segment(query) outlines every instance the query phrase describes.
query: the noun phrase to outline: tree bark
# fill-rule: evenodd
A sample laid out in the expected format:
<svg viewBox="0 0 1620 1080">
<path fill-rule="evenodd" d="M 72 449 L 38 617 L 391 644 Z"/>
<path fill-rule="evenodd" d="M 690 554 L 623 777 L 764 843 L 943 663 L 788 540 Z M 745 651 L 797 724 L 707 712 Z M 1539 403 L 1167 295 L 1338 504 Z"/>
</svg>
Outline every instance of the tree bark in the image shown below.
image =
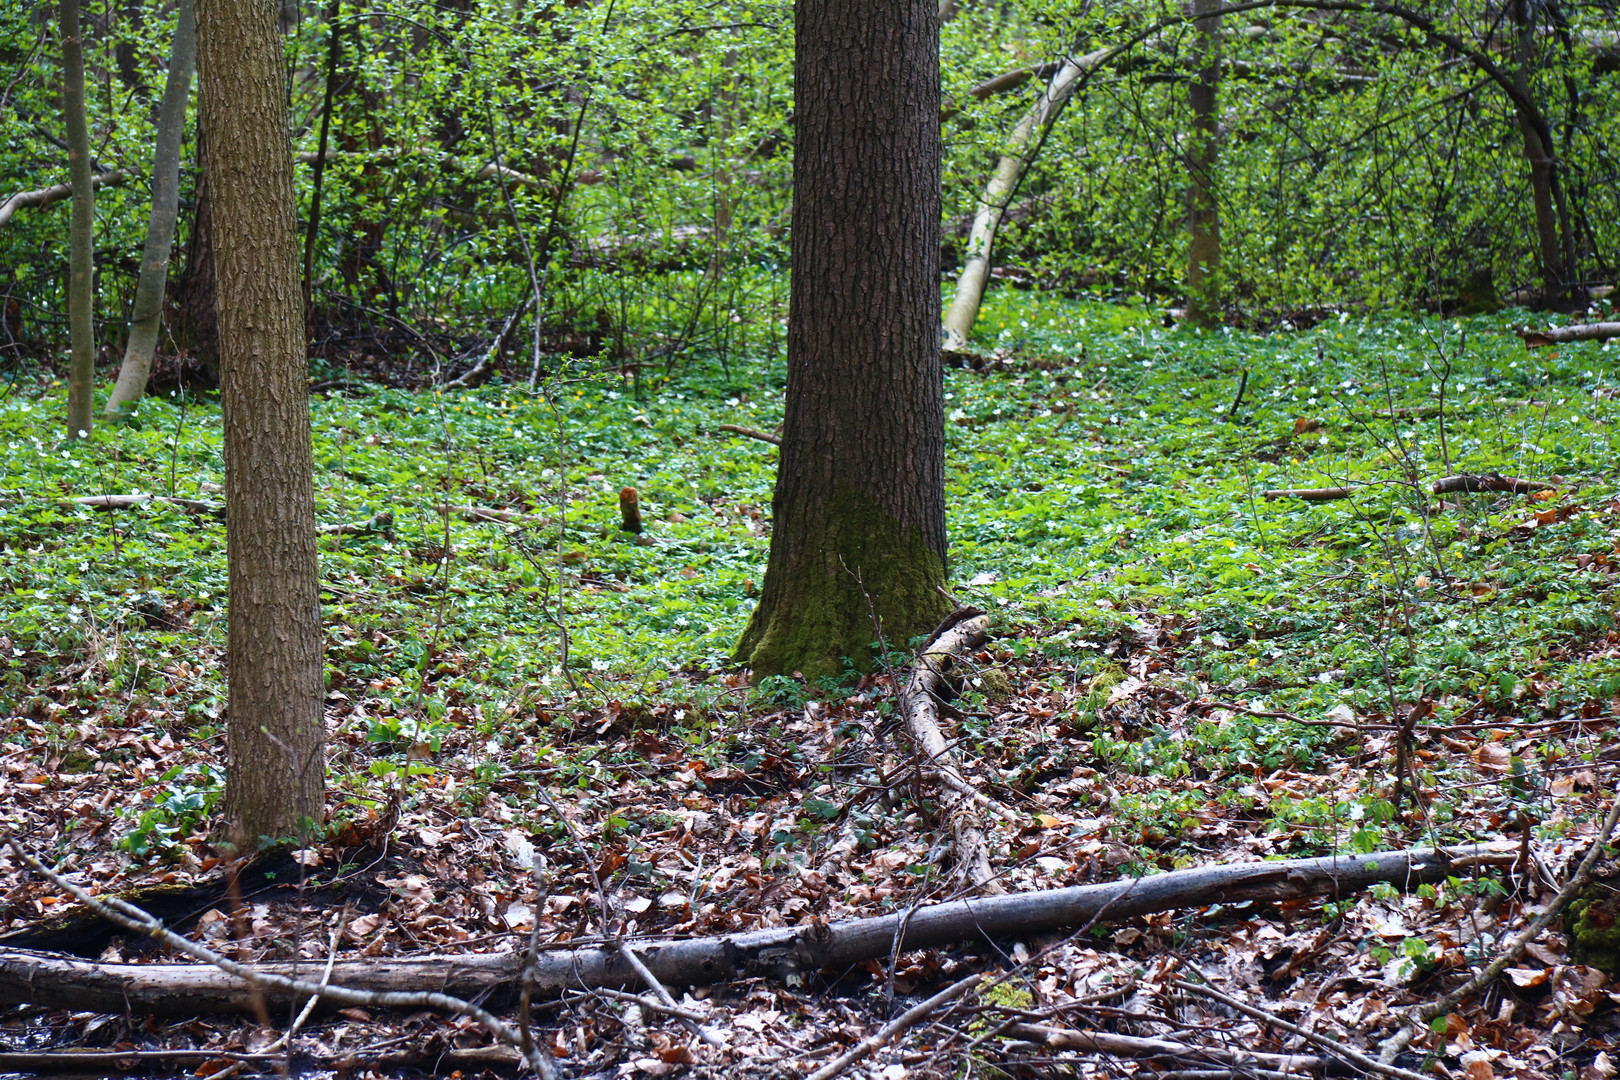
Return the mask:
<svg viewBox="0 0 1620 1080">
<path fill-rule="evenodd" d="M 1519 331 L 1527 348 L 1534 348 L 1556 343 L 1606 340 L 1620 337 L 1620 322 L 1596 322 L 1538 329 L 1526 328 Z"/>
<path fill-rule="evenodd" d="M 1045 137 L 1086 75 L 1117 53 L 1118 49 L 1102 49 L 1077 58 L 1068 58 L 1050 80 L 1037 102 L 1018 122 L 1009 138 L 1007 147 L 980 200 L 969 239 L 965 261 L 944 320 L 945 348 L 955 350 L 965 347 L 977 317 L 990 271 L 990 255 L 998 227 L 1027 171 L 1037 157 Z"/>
<path fill-rule="evenodd" d="M 206 125 L 199 122 L 196 152 L 196 176 L 193 199 L 194 205 L 191 228 L 187 243 L 185 268 L 175 292 L 172 328 L 178 346 L 217 377 L 219 361 L 216 270 L 213 246 L 213 213 L 209 165 L 209 143 Z"/>
<path fill-rule="evenodd" d="M 145 390 L 160 329 L 165 289 L 178 210 L 180 153 L 196 51 L 195 9 L 193 0 L 180 0 L 165 89 L 160 109 L 153 172 L 151 214 L 124 358 L 116 383 L 104 411 L 113 416 L 139 400 Z"/>
<path fill-rule="evenodd" d="M 866 668 L 879 633 L 897 646 L 933 628 L 952 606 L 944 599 L 946 543 L 943 472 L 943 393 L 938 334 L 941 153 L 939 126 L 938 11 L 932 0 L 866 4 L 850 0 L 797 0 L 795 17 L 796 137 L 786 415 L 773 506 L 772 542 L 761 599 L 736 653 L 758 676 L 800 671 L 809 678 L 837 675 L 844 659 Z"/>
<path fill-rule="evenodd" d="M 284 87 L 284 58 L 273 7 L 262 0 L 201 0 L 197 9 L 201 115 L 209 135 L 210 187 L 219 226 L 216 241 L 227 511 L 229 724 L 224 812 L 238 846 L 252 849 L 269 838 L 294 837 L 321 820 L 323 804 L 322 653 L 312 481 L 313 465 L 291 151 Z"/>
<path fill-rule="evenodd" d="M 1186 157 L 1188 183 L 1187 202 L 1189 236 L 1187 270 L 1187 320 L 1196 327 L 1211 328 L 1219 321 L 1219 274 L 1221 253 L 1216 178 L 1218 155 L 1218 93 L 1221 77 L 1220 15 L 1206 13 L 1220 9 L 1220 0 L 1193 0 L 1194 26 L 1193 60 L 1195 72 L 1187 91 L 1192 121 Z"/>
<path fill-rule="evenodd" d="M 79 0 L 60 0 L 59 15 L 63 73 L 62 109 L 68 151 L 72 206 L 69 243 L 70 253 L 68 303 L 71 354 L 67 428 L 69 438 L 88 437 L 93 428 L 95 347 L 94 332 L 94 192 L 86 114 L 83 53 Z"/>
<path fill-rule="evenodd" d="M 633 948 L 646 966 L 665 986 L 708 985 L 747 975 L 783 976 L 844 967 L 901 950 L 914 950 L 974 941 L 1019 938 L 1101 922 L 1114 923 L 1160 911 L 1213 904 L 1349 896 L 1381 881 L 1408 888 L 1488 865 L 1510 865 L 1517 857 L 1516 848 L 1481 845 L 1200 867 L 1132 879 L 1036 892 L 959 900 L 888 915 L 703 938 L 636 941 Z M 112 964 L 0 946 L 0 1003 L 30 1003 L 46 1007 L 146 1014 L 249 1013 L 260 1007 L 278 1008 L 303 997 L 278 986 L 248 987 L 243 981 L 208 964 Z M 488 1002 L 493 1007 L 515 999 L 525 959 L 522 952 L 345 960 L 334 964 L 330 984 L 351 990 L 383 992 L 429 990 L 470 999 L 492 992 Z M 569 989 L 637 986 L 640 982 L 615 943 L 571 949 L 545 949 L 536 954 L 532 982 L 535 992 L 554 995 Z M 260 964 L 257 971 L 315 979 L 311 964 Z"/>
</svg>

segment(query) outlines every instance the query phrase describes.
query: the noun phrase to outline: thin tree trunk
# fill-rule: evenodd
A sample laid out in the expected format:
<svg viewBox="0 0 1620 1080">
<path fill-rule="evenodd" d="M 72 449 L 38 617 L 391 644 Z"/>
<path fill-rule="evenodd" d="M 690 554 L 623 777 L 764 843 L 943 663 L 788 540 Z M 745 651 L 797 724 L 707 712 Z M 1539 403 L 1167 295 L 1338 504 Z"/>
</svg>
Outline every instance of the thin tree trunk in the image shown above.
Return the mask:
<svg viewBox="0 0 1620 1080">
<path fill-rule="evenodd" d="M 209 137 L 210 188 L 214 201 L 227 510 L 229 719 L 224 813 L 239 847 L 256 848 L 263 838 L 296 837 L 321 820 L 323 806 L 322 649 L 313 502 L 311 434 L 292 159 L 283 82 L 284 59 L 274 8 L 260 0 L 200 0 L 197 11 L 201 114 Z"/>
<path fill-rule="evenodd" d="M 63 75 L 62 109 L 68 149 L 72 207 L 70 230 L 70 255 L 68 299 L 71 356 L 67 427 L 69 437 L 88 437 L 93 428 L 95 346 L 94 335 L 94 193 L 85 102 L 84 68 L 79 0 L 60 0 L 59 12 Z"/>
<path fill-rule="evenodd" d="M 196 151 L 196 177 L 193 197 L 194 209 L 187 243 L 185 268 L 175 292 L 172 328 L 179 347 L 208 370 L 217 381 L 219 361 L 216 272 L 213 244 L 213 211 L 210 183 L 208 131 L 199 118 Z"/>
<path fill-rule="evenodd" d="M 314 252 L 320 224 L 325 166 L 327 162 L 330 126 L 341 45 L 338 23 L 341 9 L 340 0 L 331 0 L 328 11 L 328 49 L 326 58 L 322 113 L 319 134 L 318 150 L 314 158 L 310 212 L 303 248 L 302 294 L 308 320 L 312 297 Z"/>
<path fill-rule="evenodd" d="M 153 171 L 153 200 L 142 263 L 122 368 L 104 411 L 113 416 L 140 399 L 147 383 L 161 325 L 164 295 L 177 217 L 180 155 L 196 51 L 195 9 L 193 0 L 179 0 L 178 20 L 172 45 L 166 84 L 160 110 Z"/>
<path fill-rule="evenodd" d="M 1207 14 L 1220 8 L 1220 0 L 1193 0 L 1194 28 L 1193 61 L 1196 70 L 1187 90 L 1192 121 L 1186 157 L 1188 180 L 1187 206 L 1189 234 L 1187 272 L 1187 300 L 1188 322 L 1206 329 L 1218 323 L 1220 298 L 1219 277 L 1221 251 L 1216 176 L 1218 157 L 1218 93 L 1221 77 L 1220 16 Z"/>
<path fill-rule="evenodd" d="M 1118 51 L 1104 48 L 1077 58 L 1068 58 L 1050 80 L 1037 102 L 1015 126 L 1005 151 L 980 201 L 967 247 L 966 258 L 944 321 L 945 349 L 964 348 L 978 314 L 990 269 L 990 255 L 998 227 L 1022 180 L 1039 153 L 1046 136 L 1078 86 L 1097 65 Z"/>
<path fill-rule="evenodd" d="M 801 671 L 809 679 L 840 674 L 844 660 L 868 667 L 879 636 L 896 646 L 933 628 L 951 607 L 941 592 L 945 579 L 944 422 L 938 327 L 941 154 L 939 123 L 938 12 L 934 0 L 865 4 L 849 0 L 798 0 L 795 11 L 796 134 L 786 412 L 774 499 L 771 547 L 761 598 L 737 653 L 759 676 Z"/>
</svg>

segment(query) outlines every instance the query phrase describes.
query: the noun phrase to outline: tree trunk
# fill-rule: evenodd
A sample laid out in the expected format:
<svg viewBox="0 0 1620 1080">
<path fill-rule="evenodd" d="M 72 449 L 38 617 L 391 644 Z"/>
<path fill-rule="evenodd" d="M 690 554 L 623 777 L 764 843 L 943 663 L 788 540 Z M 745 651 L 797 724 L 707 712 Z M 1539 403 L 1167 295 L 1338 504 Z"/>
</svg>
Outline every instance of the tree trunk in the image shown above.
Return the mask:
<svg viewBox="0 0 1620 1080">
<path fill-rule="evenodd" d="M 237 844 L 253 849 L 265 838 L 293 837 L 320 822 L 323 807 L 322 650 L 313 503 L 311 434 L 291 152 L 284 85 L 284 60 L 274 7 L 259 0 L 201 0 L 197 11 L 201 114 L 209 134 L 210 188 L 219 225 L 216 245 L 227 514 L 229 719 L 225 814 Z"/>
<path fill-rule="evenodd" d="M 1515 102 L 1515 113 L 1529 167 L 1543 282 L 1543 305 L 1550 308 L 1569 307 L 1576 278 L 1573 253 L 1574 245 L 1567 229 L 1567 212 L 1561 214 L 1563 199 L 1550 128 L 1540 111 L 1532 111 L 1529 71 L 1534 45 L 1535 26 L 1527 2 L 1515 0 L 1511 9 L 1517 29 L 1512 80 L 1520 100 Z"/>
<path fill-rule="evenodd" d="M 809 678 L 837 675 L 844 659 L 868 667 L 879 631 L 894 646 L 932 629 L 952 606 L 944 597 L 946 542 L 943 478 L 943 394 L 938 335 L 941 153 L 939 126 L 938 10 L 934 0 L 865 4 L 851 0 L 796 0 L 796 137 L 786 415 L 773 506 L 772 540 L 762 596 L 736 653 L 758 676 L 800 671 Z"/>
<path fill-rule="evenodd" d="M 151 214 L 123 364 L 104 412 L 112 416 L 137 402 L 143 394 L 149 376 L 162 319 L 163 301 L 177 216 L 180 155 L 196 50 L 195 10 L 193 0 L 180 0 L 165 90 L 160 109 L 153 172 Z"/>
<path fill-rule="evenodd" d="M 1036 158 L 1048 132 L 1085 76 L 1118 50 L 1104 49 L 1080 57 L 1067 59 L 1051 79 L 1037 102 L 1013 129 L 1006 150 L 982 196 L 968 242 L 966 258 L 944 322 L 945 346 L 953 350 L 965 347 L 977 317 L 990 269 L 990 255 L 998 227 L 1024 176 Z"/>
<path fill-rule="evenodd" d="M 1220 0 L 1193 0 L 1194 26 L 1193 60 L 1195 72 L 1187 92 L 1192 121 L 1186 156 L 1188 180 L 1187 204 L 1189 233 L 1187 275 L 1187 320 L 1196 327 L 1211 328 L 1219 321 L 1219 292 L 1220 241 L 1216 178 L 1218 155 L 1218 120 L 1217 103 L 1221 72 L 1220 15 L 1207 13 L 1220 9 Z"/>
<path fill-rule="evenodd" d="M 88 437 L 93 427 L 95 347 L 94 334 L 94 192 L 85 104 L 84 69 L 79 0 L 60 0 L 59 12 L 63 73 L 62 109 L 68 149 L 71 188 L 70 259 L 68 295 L 71 358 L 67 428 L 69 437 Z"/>
<path fill-rule="evenodd" d="M 199 122 L 196 155 L 196 176 L 193 198 L 194 206 L 191 228 L 187 243 L 185 268 L 175 292 L 172 331 L 180 348 L 217 378 L 219 359 L 215 258 L 213 249 L 212 206 L 209 169 L 209 147 L 206 126 Z"/>
</svg>

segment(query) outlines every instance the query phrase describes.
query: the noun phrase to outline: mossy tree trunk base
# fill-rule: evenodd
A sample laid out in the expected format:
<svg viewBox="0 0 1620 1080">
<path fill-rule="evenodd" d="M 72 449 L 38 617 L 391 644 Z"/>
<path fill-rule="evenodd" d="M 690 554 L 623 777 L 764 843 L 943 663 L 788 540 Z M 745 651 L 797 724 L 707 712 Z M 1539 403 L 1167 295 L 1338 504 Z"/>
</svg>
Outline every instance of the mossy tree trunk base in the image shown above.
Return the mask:
<svg viewBox="0 0 1620 1080">
<path fill-rule="evenodd" d="M 945 599 L 944 416 L 939 346 L 940 171 L 938 21 L 936 0 L 867 5 L 838 0 L 796 0 L 794 189 L 786 410 L 773 508 L 771 551 L 760 604 L 736 654 L 758 676 L 800 672 L 812 680 L 840 674 L 846 660 L 861 669 L 871 666 L 874 639 L 896 647 L 932 629 L 953 606 Z"/>
</svg>

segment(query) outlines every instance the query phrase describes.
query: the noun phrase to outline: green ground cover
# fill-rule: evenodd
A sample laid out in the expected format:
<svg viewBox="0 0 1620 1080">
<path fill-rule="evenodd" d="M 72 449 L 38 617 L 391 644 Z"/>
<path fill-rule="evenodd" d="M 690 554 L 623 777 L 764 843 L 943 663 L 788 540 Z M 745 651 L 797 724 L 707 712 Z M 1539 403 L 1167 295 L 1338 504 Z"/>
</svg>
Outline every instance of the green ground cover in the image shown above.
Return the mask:
<svg viewBox="0 0 1620 1080">
<path fill-rule="evenodd" d="M 1526 313 L 1465 320 L 1334 317 L 1311 329 L 1266 335 L 1166 329 L 1157 313 L 1002 290 L 987 300 L 972 358 L 946 372 L 952 574 L 960 598 L 993 610 L 1013 681 L 1069 690 L 1072 730 L 1096 729 L 1087 753 L 1117 769 L 1151 773 L 1303 767 L 1346 749 L 1332 719 L 1389 720 L 1426 695 L 1435 706 L 1423 723 L 1606 715 L 1620 689 L 1613 568 L 1620 548 L 1612 344 L 1527 351 L 1509 328 Z M 424 760 L 445 740 L 477 746 L 520 724 L 546 744 L 590 746 L 603 713 L 654 705 L 692 746 L 714 746 L 726 711 L 820 694 L 784 679 L 745 691 L 726 670 L 763 573 L 775 448 L 718 430 L 727 423 L 768 430 L 781 420 L 781 369 L 693 362 L 641 387 L 586 367 L 562 373 L 538 396 L 510 384 L 459 392 L 408 392 L 364 384 L 313 398 L 319 520 L 339 524 L 393 511 L 392 532 L 323 538 L 320 546 L 332 700 L 367 700 L 366 734 L 377 747 L 421 748 Z M 104 427 L 88 445 L 61 439 L 64 387 L 13 383 L 0 403 L 0 650 L 0 708 L 16 741 L 89 723 L 136 726 L 151 716 L 178 739 L 221 740 L 225 578 L 223 521 L 162 503 L 109 513 L 61 504 L 69 496 L 143 492 L 220 502 L 219 408 L 208 398 L 145 402 L 129 428 Z M 1128 677 L 1277 716 L 1230 715 L 1175 731 L 1096 723 L 1108 690 Z M 1544 495 L 1430 492 L 1441 475 L 1495 472 L 1549 482 Z M 209 771 L 171 778 L 163 796 L 199 813 L 217 780 Z M 1320 503 L 1262 497 L 1267 488 L 1363 485 L 1352 498 Z M 618 491 L 637 487 L 648 528 L 639 539 L 618 531 Z M 468 520 L 464 507 L 518 512 L 520 520 Z M 1143 806 L 1140 816 L 1176 818 L 1175 807 Z"/>
</svg>

